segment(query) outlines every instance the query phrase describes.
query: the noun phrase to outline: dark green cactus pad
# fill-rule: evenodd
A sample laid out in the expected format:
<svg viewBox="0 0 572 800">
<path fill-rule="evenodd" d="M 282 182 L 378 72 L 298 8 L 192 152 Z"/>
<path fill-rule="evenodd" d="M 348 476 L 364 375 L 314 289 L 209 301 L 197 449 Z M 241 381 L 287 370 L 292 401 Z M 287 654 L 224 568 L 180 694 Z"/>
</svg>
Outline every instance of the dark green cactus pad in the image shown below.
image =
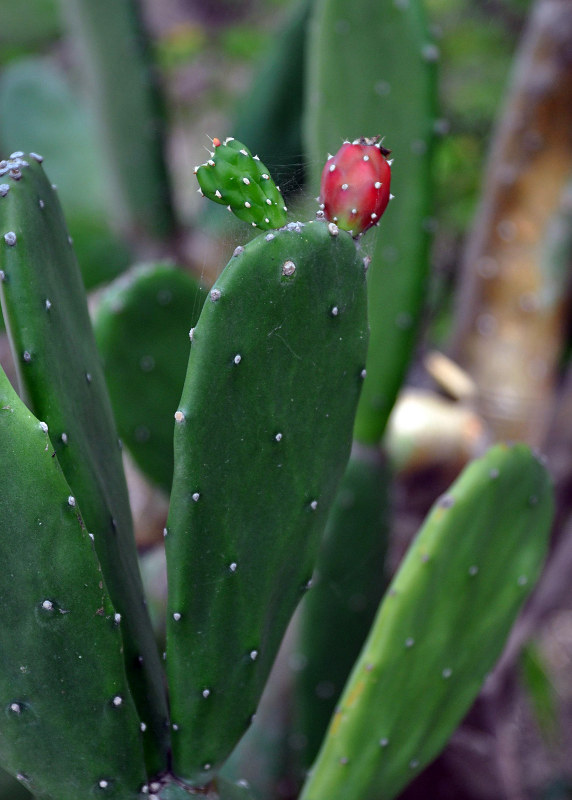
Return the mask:
<svg viewBox="0 0 572 800">
<path fill-rule="evenodd" d="M 34 794 L 46 800 L 74 800 L 91 797 L 135 800 L 146 779 L 140 723 L 127 681 L 122 654 L 121 621 L 108 596 L 101 569 L 79 507 L 60 469 L 45 422 L 37 420 L 23 405 L 0 368 L 0 561 L 4 566 L 0 583 L 0 763 Z"/>
<path fill-rule="evenodd" d="M 74 496 L 78 498 L 86 527 L 94 536 L 96 549 L 114 605 L 121 615 L 127 673 L 140 714 L 147 726 L 145 738 L 151 769 L 163 769 L 166 746 L 166 708 L 161 665 L 145 607 L 119 444 L 99 356 L 90 323 L 83 286 L 56 193 L 48 181 L 36 157 L 10 159 L 0 200 L 0 297 L 24 399 L 34 414 L 49 425 L 55 452 Z"/>
<path fill-rule="evenodd" d="M 431 39 L 424 16 L 422 0 L 379 2 L 372 0 L 322 0 L 316 4 L 309 30 L 305 130 L 311 192 L 318 194 L 321 170 L 328 152 L 335 153 L 345 139 L 382 135 L 394 159 L 391 185 L 395 198 L 385 212 L 377 233 L 368 233 L 363 244 L 372 257 L 368 278 L 370 338 L 366 377 L 356 416 L 355 437 L 365 444 L 378 444 L 408 367 L 417 337 L 417 325 L 426 296 L 426 284 L 429 268 L 430 214 L 434 195 L 431 177 L 431 159 L 436 117 L 436 59 L 439 53 Z"/>
<path fill-rule="evenodd" d="M 187 780 L 202 783 L 222 763 L 248 727 L 289 620 L 310 579 L 327 514 L 349 454 L 354 413 L 360 389 L 367 342 L 366 299 L 363 263 L 350 236 L 322 222 L 305 224 L 293 223 L 280 231 L 258 237 L 245 247 L 238 249 L 210 293 L 194 332 L 186 382 L 175 423 L 175 472 L 166 541 L 170 604 L 167 623 L 167 670 L 171 694 L 174 773 Z"/>
<path fill-rule="evenodd" d="M 546 469 L 525 445 L 496 445 L 483 458 L 471 464 L 433 508 L 403 562 L 382 603 L 370 635 L 352 673 L 301 798 L 305 800 L 391 800 L 440 752 L 476 697 L 489 671 L 493 668 L 521 606 L 535 584 L 544 559 L 553 513 L 553 490 Z"/>
<path fill-rule="evenodd" d="M 209 160 L 204 164 L 196 168 L 195 172 L 202 194 L 213 201 L 226 206 L 240 219 L 264 230 L 279 228 L 286 224 L 286 208 L 281 194 L 264 164 L 236 139 L 229 138 L 222 142 L 214 139 L 214 149 Z"/>
<path fill-rule="evenodd" d="M 189 332 L 198 319 L 207 292 L 191 276 L 171 265 L 158 263 L 136 267 L 109 287 L 102 297 L 94 319 L 96 340 L 103 359 L 104 370 L 119 434 L 138 466 L 151 480 L 166 491 L 170 491 L 173 472 L 173 416 L 177 408 L 184 382 L 190 349 Z"/>
<path fill-rule="evenodd" d="M 296 675 L 299 722 L 296 732 L 302 735 L 305 743 L 302 753 L 303 767 L 310 767 L 316 756 L 341 693 L 368 634 L 386 587 L 385 562 L 389 529 L 389 498 L 390 470 L 381 452 L 377 447 L 368 448 L 355 444 L 330 513 L 324 537 L 317 560 L 312 590 L 304 599 L 301 609 L 296 657 L 302 668 Z"/>
<path fill-rule="evenodd" d="M 0 796 L 1 800 L 31 800 L 32 795 L 24 785 L 13 776 L 11 774 L 0 768 Z"/>
</svg>

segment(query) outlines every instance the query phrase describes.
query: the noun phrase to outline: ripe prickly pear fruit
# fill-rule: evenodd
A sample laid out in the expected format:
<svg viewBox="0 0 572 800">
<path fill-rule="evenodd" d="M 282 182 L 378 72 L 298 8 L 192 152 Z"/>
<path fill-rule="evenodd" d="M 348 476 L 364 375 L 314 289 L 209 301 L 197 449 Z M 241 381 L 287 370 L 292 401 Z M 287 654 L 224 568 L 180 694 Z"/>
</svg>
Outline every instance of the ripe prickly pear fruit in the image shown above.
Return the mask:
<svg viewBox="0 0 572 800">
<path fill-rule="evenodd" d="M 390 199 L 391 162 L 386 159 L 391 152 L 383 147 L 378 137 L 370 138 L 362 138 L 351 143 L 347 140 L 335 155 L 329 157 L 322 172 L 319 202 L 326 218 L 356 237 L 378 223 L 387 206 Z"/>
</svg>

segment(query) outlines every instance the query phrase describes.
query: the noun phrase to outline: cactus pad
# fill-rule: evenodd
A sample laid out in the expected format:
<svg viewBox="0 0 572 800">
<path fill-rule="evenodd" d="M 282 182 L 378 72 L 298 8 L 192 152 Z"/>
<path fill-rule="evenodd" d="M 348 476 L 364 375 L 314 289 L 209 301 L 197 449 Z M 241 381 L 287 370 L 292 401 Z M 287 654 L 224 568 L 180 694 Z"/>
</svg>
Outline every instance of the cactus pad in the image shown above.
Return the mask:
<svg viewBox="0 0 572 800">
<path fill-rule="evenodd" d="M 389 530 L 389 468 L 380 450 L 355 445 L 332 507 L 316 565 L 314 587 L 304 599 L 300 614 L 299 639 L 296 650 L 300 663 L 304 665 L 297 674 L 297 697 L 299 709 L 299 726 L 296 732 L 302 735 L 305 746 L 301 754 L 306 769 L 310 767 L 316 756 L 341 693 L 368 634 L 386 587 L 385 562 Z"/>
<path fill-rule="evenodd" d="M 86 527 L 93 534 L 95 547 L 114 606 L 121 615 L 125 661 L 134 697 L 146 727 L 145 742 L 151 770 L 165 768 L 167 730 L 165 724 L 167 713 L 161 665 L 144 603 L 120 448 L 100 361 L 89 319 L 86 298 L 71 241 L 68 235 L 57 193 L 42 170 L 41 157 L 16 153 L 5 164 L 6 191 L 0 195 L 0 297 L 23 396 L 34 415 L 48 424 L 56 456 L 73 494 L 78 500 Z"/>
<path fill-rule="evenodd" d="M 228 138 L 222 143 L 217 138 L 213 141 L 214 149 L 209 160 L 195 170 L 202 193 L 210 199 L 229 208 L 238 218 L 264 230 L 278 228 L 286 224 L 286 209 L 283 198 L 264 164 L 236 139 Z"/>
<path fill-rule="evenodd" d="M 109 286 L 103 295 L 94 320 L 96 340 L 103 359 L 105 375 L 120 436 L 139 467 L 155 484 L 170 492 L 173 472 L 173 416 L 182 392 L 190 348 L 189 331 L 197 321 L 206 293 L 190 275 L 168 264 L 157 263 L 138 266 Z"/>
<path fill-rule="evenodd" d="M 57 461 L 46 423 L 38 421 L 24 406 L 0 368 L 0 520 L 0 560 L 4 567 L 0 581 L 1 626 L 0 631 L 0 763 L 21 781 L 31 792 L 44 800 L 76 800 L 80 797 L 108 797 L 117 800 L 135 800 L 146 779 L 140 724 L 126 678 L 122 653 L 121 621 L 109 599 L 91 539 L 84 526 L 79 507 Z"/>
<path fill-rule="evenodd" d="M 470 465 L 446 494 L 437 501 L 402 564 L 383 601 L 370 634 L 345 689 L 303 793 L 302 800 L 392 800 L 440 752 L 478 694 L 481 685 L 498 658 L 516 615 L 535 583 L 543 563 L 553 512 L 553 492 L 546 469 L 525 445 L 497 445 L 486 456 Z"/>
<path fill-rule="evenodd" d="M 166 539 L 169 591 L 167 630 L 167 670 L 171 694 L 174 771 L 185 780 L 203 783 L 232 750 L 249 725 L 291 615 L 311 578 L 315 556 L 335 492 L 349 455 L 353 420 L 361 383 L 367 343 L 365 272 L 351 236 L 321 221 L 304 225 L 295 222 L 278 232 L 260 236 L 237 251 L 210 292 L 194 332 L 185 387 L 176 415 L 174 480 Z"/>
<path fill-rule="evenodd" d="M 311 191 L 317 195 L 323 161 L 328 152 L 335 153 L 343 140 L 383 132 L 396 160 L 392 167 L 391 188 L 397 198 L 388 205 L 378 232 L 368 237 L 372 246 L 368 283 L 370 334 L 367 373 L 356 416 L 354 438 L 365 444 L 378 444 L 407 369 L 417 338 L 417 324 L 426 295 L 430 215 L 434 194 L 431 179 L 431 157 L 436 107 L 435 59 L 439 54 L 428 33 L 423 0 L 398 0 L 374 3 L 370 0 L 322 0 L 316 3 L 308 34 L 308 81 L 306 91 L 305 135 Z"/>
</svg>

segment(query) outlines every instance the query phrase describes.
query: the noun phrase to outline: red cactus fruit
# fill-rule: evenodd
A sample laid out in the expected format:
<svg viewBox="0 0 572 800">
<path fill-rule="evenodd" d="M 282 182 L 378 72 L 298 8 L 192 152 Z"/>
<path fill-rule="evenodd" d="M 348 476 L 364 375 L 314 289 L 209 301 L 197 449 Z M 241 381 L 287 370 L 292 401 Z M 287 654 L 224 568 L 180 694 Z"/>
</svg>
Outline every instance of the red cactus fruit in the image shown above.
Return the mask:
<svg viewBox="0 0 572 800">
<path fill-rule="evenodd" d="M 386 159 L 391 152 L 382 146 L 379 137 L 358 139 L 351 143 L 346 141 L 335 155 L 329 157 L 322 172 L 319 202 L 326 218 L 342 229 L 350 232 L 356 237 L 378 223 L 387 206 L 390 199 L 391 162 Z"/>
</svg>

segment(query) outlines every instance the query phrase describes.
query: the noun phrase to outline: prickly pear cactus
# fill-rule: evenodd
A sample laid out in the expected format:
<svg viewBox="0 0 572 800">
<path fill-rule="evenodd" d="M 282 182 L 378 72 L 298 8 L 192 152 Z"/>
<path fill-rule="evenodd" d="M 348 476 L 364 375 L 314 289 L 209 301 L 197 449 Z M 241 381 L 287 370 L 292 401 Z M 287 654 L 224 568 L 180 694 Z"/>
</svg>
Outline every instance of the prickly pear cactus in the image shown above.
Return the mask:
<svg viewBox="0 0 572 800">
<path fill-rule="evenodd" d="M 152 45 L 147 38 L 141 5 L 134 0 L 61 0 L 62 18 L 68 27 L 84 81 L 85 95 L 91 103 L 102 149 L 107 182 L 111 189 L 107 195 L 111 221 L 134 243 L 139 243 L 143 238 L 166 239 L 174 234 L 176 226 L 167 167 L 164 155 L 164 129 L 165 115 L 152 56 Z"/>
<path fill-rule="evenodd" d="M 397 573 L 380 608 L 369 637 L 351 675 L 302 795 L 301 800 L 390 800 L 438 754 L 467 711 L 499 655 L 519 609 L 535 584 L 544 559 L 553 513 L 553 491 L 546 469 L 525 445 L 497 445 L 486 456 L 470 465 L 446 494 L 437 501 Z"/>
<path fill-rule="evenodd" d="M 264 164 L 236 139 L 228 138 L 223 142 L 216 138 L 212 141 L 214 149 L 208 161 L 195 169 L 201 192 L 213 201 L 226 206 L 240 219 L 263 230 L 279 228 L 286 224 L 286 208 L 283 198 Z"/>
<path fill-rule="evenodd" d="M 138 266 L 109 286 L 103 294 L 94 319 L 95 336 L 103 361 L 104 371 L 120 436 L 136 463 L 149 478 L 166 492 L 170 491 L 173 473 L 173 417 L 182 391 L 190 347 L 188 334 L 198 317 L 207 292 L 188 274 L 168 263 L 155 263 Z"/>
<path fill-rule="evenodd" d="M 46 423 L 38 420 L 26 409 L 0 368 L 0 517 L 0 562 L 5 565 L 0 582 L 2 621 L 0 629 L 0 763 L 34 794 L 46 800 L 72 800 L 96 796 L 135 800 L 146 780 L 140 722 L 124 670 L 121 616 L 111 604 L 94 547 L 93 537 L 85 528 L 81 510 L 60 468 Z"/>
<path fill-rule="evenodd" d="M 175 471 L 166 537 L 169 595 L 167 630 L 167 670 L 171 695 L 173 762 L 175 774 L 192 783 L 206 782 L 247 730 L 290 617 L 308 585 L 327 514 L 349 454 L 354 413 L 360 389 L 367 342 L 365 271 L 351 236 L 321 222 L 292 224 L 279 231 L 260 236 L 236 252 L 212 289 L 193 333 L 189 367 L 181 401 L 175 416 Z"/>
<path fill-rule="evenodd" d="M 302 136 L 302 119 L 304 103 L 304 91 L 300 89 L 305 85 L 306 64 L 305 51 L 310 14 L 315 0 L 295 0 L 289 7 L 283 25 L 277 30 L 266 55 L 256 68 L 248 94 L 240 100 L 232 129 L 233 135 L 241 141 L 248 142 L 251 150 L 258 153 L 285 192 L 291 187 L 295 192 L 303 181 L 305 169 L 300 163 L 300 155 L 303 151 Z"/>
<path fill-rule="evenodd" d="M 304 746 L 300 753 L 304 768 L 309 768 L 316 757 L 330 720 L 354 663 L 366 639 L 387 584 L 385 573 L 385 559 L 389 535 L 389 467 L 379 448 L 366 448 L 355 444 L 332 507 L 316 565 L 312 590 L 304 599 L 300 612 L 299 637 L 295 651 L 300 667 L 297 677 L 297 734 L 301 735 Z"/>
<path fill-rule="evenodd" d="M 144 603 L 119 442 L 90 321 L 84 289 L 55 188 L 49 183 L 38 156 L 16 153 L 6 163 L 0 198 L 0 298 L 23 396 L 34 414 L 48 425 L 56 457 L 82 511 L 83 522 L 94 537 L 94 543 L 114 605 L 121 616 L 125 663 L 140 716 L 146 724 L 145 740 L 149 769 L 158 771 L 166 766 L 167 712 L 161 665 Z"/>
<path fill-rule="evenodd" d="M 335 153 L 344 140 L 382 133 L 394 157 L 391 186 L 397 200 L 389 204 L 378 231 L 369 245 L 372 260 L 368 274 L 368 293 L 370 333 L 367 373 L 356 416 L 355 437 L 364 444 L 378 444 L 406 372 L 417 337 L 416 326 L 426 294 L 430 213 L 434 195 L 431 180 L 431 153 L 436 113 L 435 60 L 439 54 L 429 35 L 422 0 L 375 2 L 371 0 L 318 0 L 314 7 L 307 50 L 308 77 L 305 95 L 305 136 L 311 192 L 318 194 L 322 168 L 327 152 Z"/>
</svg>

